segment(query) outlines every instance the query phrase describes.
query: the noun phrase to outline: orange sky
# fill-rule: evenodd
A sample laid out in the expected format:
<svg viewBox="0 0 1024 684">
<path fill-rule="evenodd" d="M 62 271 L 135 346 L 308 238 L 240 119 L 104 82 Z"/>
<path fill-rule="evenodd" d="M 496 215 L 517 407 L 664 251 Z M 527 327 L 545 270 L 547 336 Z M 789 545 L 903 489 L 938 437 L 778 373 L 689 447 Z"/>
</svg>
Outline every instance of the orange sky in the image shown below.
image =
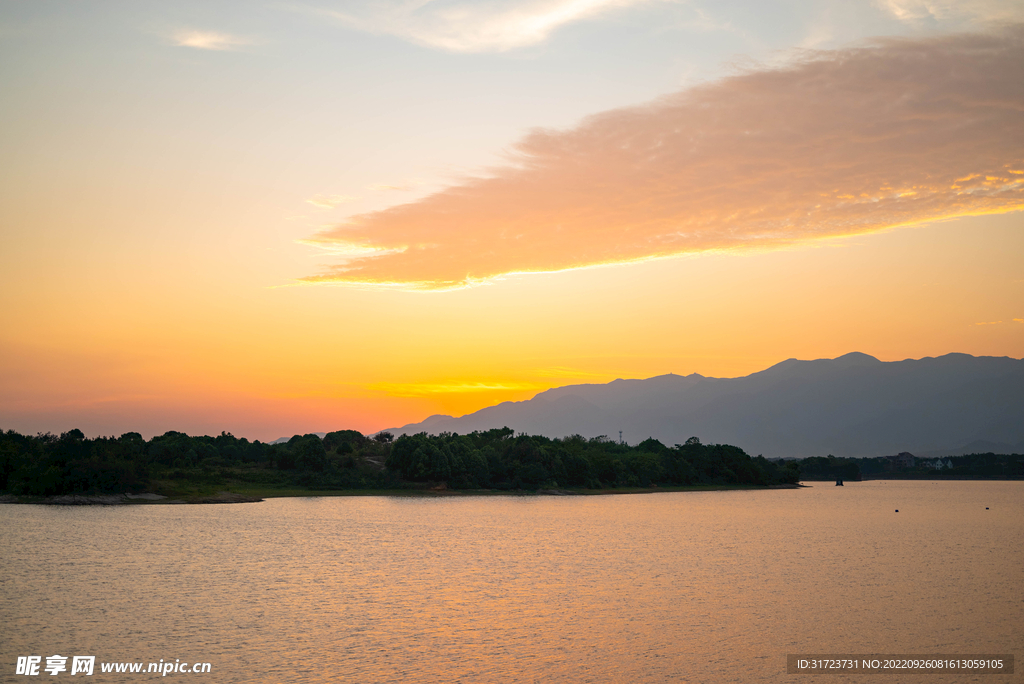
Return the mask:
<svg viewBox="0 0 1024 684">
<path fill-rule="evenodd" d="M 805 43 L 796 30 L 777 25 L 746 48 L 765 59 L 739 72 L 692 62 L 700 77 L 681 83 L 677 42 L 654 31 L 656 13 L 685 10 L 652 4 L 605 21 L 605 2 L 532 34 L 499 12 L 456 27 L 369 15 L 324 27 L 300 12 L 232 28 L 238 12 L 159 19 L 146 8 L 106 15 L 94 8 L 7 8 L 0 16 L 0 78 L 11 84 L 0 97 L 0 227 L 0 307 L 0 429 L 100 434 L 227 431 L 256 440 L 350 427 L 366 432 L 532 396 L 548 387 L 670 373 L 738 377 L 790 358 L 823 358 L 858 350 L 888 361 L 948 353 L 1024 357 L 1024 90 L 1021 29 L 959 19 L 925 29 L 903 16 L 864 5 L 857 34 L 782 56 L 770 51 Z M 681 24 L 696 40 L 723 41 L 717 64 L 740 49 L 725 34 Z M 652 51 L 598 52 L 612 30 Z M 893 40 L 849 41 L 875 35 L 884 20 Z M 357 47 L 373 74 L 355 69 Z"/>
</svg>

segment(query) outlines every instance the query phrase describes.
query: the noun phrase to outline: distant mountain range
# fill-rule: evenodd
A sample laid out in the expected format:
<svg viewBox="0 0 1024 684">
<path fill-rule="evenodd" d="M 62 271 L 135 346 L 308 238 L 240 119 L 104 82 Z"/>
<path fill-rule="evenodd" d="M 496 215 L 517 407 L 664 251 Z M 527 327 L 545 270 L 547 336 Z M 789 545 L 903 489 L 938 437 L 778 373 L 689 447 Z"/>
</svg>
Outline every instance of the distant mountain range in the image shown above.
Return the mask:
<svg viewBox="0 0 1024 684">
<path fill-rule="evenodd" d="M 394 434 L 468 432 L 508 426 L 519 432 L 556 437 L 579 434 L 589 438 L 604 435 L 618 440 L 619 430 L 631 445 L 651 436 L 670 446 L 697 435 L 704 443 L 729 443 L 772 459 L 832 455 L 847 457 L 873 457 L 904 452 L 933 457 L 977 452 L 1024 453 L 1024 360 L 956 354 L 888 363 L 858 352 L 833 359 L 806 361 L 791 359 L 749 376 L 729 379 L 669 374 L 640 380 L 616 380 L 607 384 L 572 385 L 548 390 L 527 401 L 502 403 L 461 417 L 434 415 L 422 422 L 388 430 Z"/>
</svg>

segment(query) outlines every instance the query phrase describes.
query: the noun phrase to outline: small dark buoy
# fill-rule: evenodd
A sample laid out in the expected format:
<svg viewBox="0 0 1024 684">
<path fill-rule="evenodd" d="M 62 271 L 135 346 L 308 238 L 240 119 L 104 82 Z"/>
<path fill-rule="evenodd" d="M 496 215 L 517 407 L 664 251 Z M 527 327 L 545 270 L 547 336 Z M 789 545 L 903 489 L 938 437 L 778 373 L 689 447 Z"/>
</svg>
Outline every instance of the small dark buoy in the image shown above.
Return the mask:
<svg viewBox="0 0 1024 684">
<path fill-rule="evenodd" d="M 898 513 L 899 511 L 899 509 L 895 509 L 895 512 Z"/>
</svg>

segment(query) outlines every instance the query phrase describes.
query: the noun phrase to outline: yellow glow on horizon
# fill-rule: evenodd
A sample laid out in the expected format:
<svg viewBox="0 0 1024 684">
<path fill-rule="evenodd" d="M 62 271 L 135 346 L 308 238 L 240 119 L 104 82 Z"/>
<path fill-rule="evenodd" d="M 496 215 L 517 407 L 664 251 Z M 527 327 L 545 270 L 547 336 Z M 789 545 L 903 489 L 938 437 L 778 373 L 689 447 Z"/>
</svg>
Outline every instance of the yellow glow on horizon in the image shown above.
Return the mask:
<svg viewBox="0 0 1024 684">
<path fill-rule="evenodd" d="M 385 382 L 369 384 L 365 387 L 369 390 L 382 392 L 389 396 L 400 397 L 419 397 L 440 394 L 465 394 L 511 392 L 540 391 L 548 388 L 543 384 L 524 382 L 464 382 L 432 383 L 389 383 Z"/>
<path fill-rule="evenodd" d="M 653 260 L 628 266 L 514 277 L 429 298 L 401 291 L 348 291 L 343 301 L 332 288 L 240 289 L 220 303 L 209 302 L 201 288 L 181 307 L 147 283 L 142 291 L 107 291 L 105 311 L 72 311 L 63 318 L 30 316 L 63 289 L 42 285 L 31 297 L 9 302 L 8 315 L 22 324 L 3 331 L 0 350 L 10 370 L 0 381 L 5 430 L 46 415 L 46 430 L 86 429 L 125 416 L 122 422 L 144 432 L 182 429 L 217 434 L 221 429 L 263 440 L 299 433 L 347 428 L 368 432 L 416 422 L 433 413 L 461 415 L 504 401 L 523 401 L 550 387 L 677 373 L 730 378 L 758 371 L 787 358 L 824 358 L 858 350 L 889 361 L 955 352 L 1024 357 L 1024 280 L 1019 278 L 1018 257 L 1024 250 L 1023 213 L 953 219 L 927 226 L 792 245 L 783 249 L 730 251 L 694 258 Z"/>
</svg>

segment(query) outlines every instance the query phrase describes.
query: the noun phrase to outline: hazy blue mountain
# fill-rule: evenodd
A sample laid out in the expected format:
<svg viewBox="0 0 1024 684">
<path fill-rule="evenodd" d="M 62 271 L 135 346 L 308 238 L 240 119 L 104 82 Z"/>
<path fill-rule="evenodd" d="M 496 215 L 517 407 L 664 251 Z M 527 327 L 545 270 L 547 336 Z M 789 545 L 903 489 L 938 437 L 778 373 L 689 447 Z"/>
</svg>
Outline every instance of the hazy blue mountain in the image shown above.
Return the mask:
<svg viewBox="0 0 1024 684">
<path fill-rule="evenodd" d="M 806 361 L 791 359 L 746 377 L 726 379 L 671 374 L 640 380 L 617 380 L 607 384 L 572 385 L 548 390 L 527 401 L 502 403 L 461 417 L 433 416 L 422 422 L 390 430 L 395 434 L 446 431 L 461 433 L 506 426 L 525 433 L 558 437 L 575 434 L 591 437 L 606 435 L 616 440 L 621 429 L 625 441 L 634 444 L 651 436 L 670 446 L 697 435 L 704 443 L 727 443 L 770 458 L 827 455 L 865 457 L 900 453 L 947 454 L 976 445 L 994 445 L 998 451 L 1016 450 L 1024 441 L 1024 360 L 954 354 L 937 357 L 886 363 L 863 353 L 852 353 L 833 359 Z"/>
<path fill-rule="evenodd" d="M 1024 441 L 1013 444 L 1005 442 L 994 442 L 987 440 L 976 440 L 957 448 L 937 450 L 938 451 L 915 453 L 915 456 L 926 458 L 934 458 L 977 453 L 1018 454 L 1024 454 Z"/>
<path fill-rule="evenodd" d="M 289 442 L 293 437 L 282 437 L 267 443 L 272 445 L 279 444 L 285 444 Z M 328 434 L 325 432 L 317 432 L 311 433 L 316 435 L 323 439 Z"/>
</svg>

